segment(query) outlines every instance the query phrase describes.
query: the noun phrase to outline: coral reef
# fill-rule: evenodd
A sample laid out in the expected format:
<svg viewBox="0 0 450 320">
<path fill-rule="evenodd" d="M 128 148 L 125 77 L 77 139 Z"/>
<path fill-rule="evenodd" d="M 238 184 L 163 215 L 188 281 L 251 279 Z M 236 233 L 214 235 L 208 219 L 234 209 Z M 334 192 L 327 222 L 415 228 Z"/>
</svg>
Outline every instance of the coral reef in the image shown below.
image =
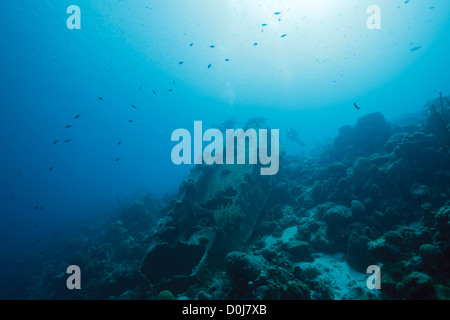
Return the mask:
<svg viewBox="0 0 450 320">
<path fill-rule="evenodd" d="M 301 158 L 283 153 L 280 159 L 280 172 L 272 177 L 260 176 L 256 165 L 229 165 L 195 166 L 181 185 L 178 194 L 163 205 L 155 205 L 155 200 L 137 200 L 122 208 L 114 221 L 96 228 L 97 237 L 92 236 L 64 262 L 77 262 L 86 274 L 86 295 L 71 298 L 124 299 L 419 299 L 448 299 L 450 295 L 450 178 L 449 138 L 450 107 L 446 99 L 441 97 L 427 105 L 421 122 L 405 127 L 389 124 L 381 113 L 368 114 L 359 119 L 355 126 L 342 126 L 334 142 L 320 153 Z M 368 265 L 381 265 L 381 290 L 369 290 L 366 285 Z M 56 289 L 49 270 L 44 279 L 46 284 L 37 297 Z M 259 127 L 267 127 L 262 117 L 250 120 Z M 67 293 L 57 291 L 52 295 L 67 298 Z"/>
</svg>

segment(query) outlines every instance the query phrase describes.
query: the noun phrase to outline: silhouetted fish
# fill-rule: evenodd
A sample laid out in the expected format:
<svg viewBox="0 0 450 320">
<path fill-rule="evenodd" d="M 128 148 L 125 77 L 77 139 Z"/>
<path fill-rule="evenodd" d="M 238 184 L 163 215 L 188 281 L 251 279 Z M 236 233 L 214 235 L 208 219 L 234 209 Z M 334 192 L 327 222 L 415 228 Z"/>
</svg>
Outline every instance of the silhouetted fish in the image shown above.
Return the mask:
<svg viewBox="0 0 450 320">
<path fill-rule="evenodd" d="M 82 114 L 79 114 L 75 116 L 74 119 L 78 119 L 81 115 Z"/>
<path fill-rule="evenodd" d="M 252 45 L 257 46 L 259 44 L 256 42 Z"/>
<path fill-rule="evenodd" d="M 129 123 L 135 122 L 132 120 L 128 120 Z"/>
<path fill-rule="evenodd" d="M 58 143 L 59 141 L 58 140 L 54 140 L 53 143 L 54 144 Z"/>
<path fill-rule="evenodd" d="M 51 171 L 56 167 L 51 167 L 47 170 Z"/>
<path fill-rule="evenodd" d="M 137 107 L 133 105 L 131 105 L 132 108 L 137 109 Z"/>
<path fill-rule="evenodd" d="M 116 158 L 115 161 L 116 162 L 120 161 L 120 158 Z"/>
<path fill-rule="evenodd" d="M 195 43 L 190 43 L 190 47 L 192 47 L 194 44 Z"/>
<path fill-rule="evenodd" d="M 267 24 L 263 23 L 262 26 L 267 26 Z"/>
<path fill-rule="evenodd" d="M 40 254 L 43 255 L 45 254 L 45 251 L 41 251 Z"/>
<path fill-rule="evenodd" d="M 175 80 L 172 80 L 173 84 L 174 86 L 175 84 Z"/>
<path fill-rule="evenodd" d="M 35 206 L 34 209 L 35 210 L 39 210 L 39 206 Z"/>
<path fill-rule="evenodd" d="M 275 12 L 274 15 L 280 15 L 282 13 L 280 12 Z"/>
<path fill-rule="evenodd" d="M 355 103 L 354 102 L 354 107 L 358 110 L 360 110 L 360 106 L 359 108 L 358 105 Z"/>
<path fill-rule="evenodd" d="M 212 64 L 209 64 L 208 67 L 209 70 L 212 66 Z"/>
<path fill-rule="evenodd" d="M 73 126 L 71 125 L 66 125 L 65 128 L 71 128 Z"/>
<path fill-rule="evenodd" d="M 181 61 L 180 60 L 179 65 L 181 65 L 185 62 Z"/>
<path fill-rule="evenodd" d="M 227 59 L 224 60 L 227 61 L 227 62 L 231 60 L 227 58 Z"/>
<path fill-rule="evenodd" d="M 67 143 L 72 142 L 70 141 L 72 140 L 68 139 L 63 142 Z"/>
<path fill-rule="evenodd" d="M 151 91 L 155 94 L 153 95 L 157 95 L 156 91 L 154 90 Z"/>
<path fill-rule="evenodd" d="M 416 51 L 422 48 L 422 46 L 418 46 L 414 47 L 411 49 L 409 50 L 412 52 Z"/>
<path fill-rule="evenodd" d="M 287 36 L 287 34 L 284 34 L 280 36 L 282 37 L 282 38 Z"/>
<path fill-rule="evenodd" d="M 142 87 L 141 85 L 139 88 L 140 92 L 142 88 Z"/>
<path fill-rule="evenodd" d="M 172 92 L 174 90 L 172 89 L 168 89 L 169 92 Z"/>
<path fill-rule="evenodd" d="M 98 100 L 103 101 L 103 98 L 101 97 L 98 98 L 100 99 Z"/>
<path fill-rule="evenodd" d="M 215 48 L 215 46 L 214 45 L 210 45 L 210 48 Z"/>
<path fill-rule="evenodd" d="M 119 140 L 118 145 L 121 145 L 122 143 L 122 141 L 120 141 Z"/>
</svg>

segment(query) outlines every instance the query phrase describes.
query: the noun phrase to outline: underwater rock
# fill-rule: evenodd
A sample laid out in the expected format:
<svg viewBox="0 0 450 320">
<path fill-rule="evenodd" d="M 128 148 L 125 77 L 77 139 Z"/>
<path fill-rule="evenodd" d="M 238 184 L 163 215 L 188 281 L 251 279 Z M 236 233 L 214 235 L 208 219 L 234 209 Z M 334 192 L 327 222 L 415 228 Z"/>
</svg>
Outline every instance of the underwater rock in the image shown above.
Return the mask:
<svg viewBox="0 0 450 320">
<path fill-rule="evenodd" d="M 225 269 L 225 257 L 230 251 L 241 251 L 251 236 L 263 208 L 270 196 L 268 185 L 269 177 L 259 175 L 258 167 L 250 165 L 221 165 L 219 166 L 198 166 L 193 168 L 189 177 L 182 186 L 177 201 L 172 202 L 172 207 L 168 209 L 168 215 L 172 219 L 165 219 L 155 234 L 141 265 L 140 270 L 143 276 L 153 285 L 179 293 L 195 283 L 209 281 L 214 272 Z"/>
<path fill-rule="evenodd" d="M 367 248 L 369 255 L 378 261 L 384 262 L 389 261 L 391 261 L 396 258 L 397 250 L 388 243 L 385 238 L 381 237 L 373 241 L 368 242 L 367 244 Z"/>
<path fill-rule="evenodd" d="M 233 251 L 226 255 L 225 259 L 225 263 L 227 274 L 240 286 L 248 284 L 248 282 L 256 280 L 259 276 L 264 267 L 263 261 L 260 257 L 235 251 Z"/>
<path fill-rule="evenodd" d="M 317 230 L 312 235 L 311 233 L 311 238 L 310 242 L 313 247 L 316 251 L 322 252 L 326 252 L 328 253 L 333 252 L 336 250 L 333 246 L 333 244 L 327 236 L 327 228 L 326 224 L 322 222 L 319 226 Z"/>
<path fill-rule="evenodd" d="M 413 184 L 410 188 L 410 192 L 413 200 L 417 203 L 422 204 L 420 203 L 428 202 L 432 200 L 432 192 L 430 188 L 428 186 L 424 185 L 417 184 Z"/>
<path fill-rule="evenodd" d="M 447 239 L 449 242 L 448 237 L 450 234 L 450 206 L 444 206 L 439 209 L 435 216 L 435 228 L 440 232 L 440 236 Z"/>
<path fill-rule="evenodd" d="M 310 292 L 307 286 L 300 281 L 289 280 L 285 284 L 281 284 L 277 282 L 273 282 L 269 284 L 268 288 L 264 297 L 264 299 L 271 300 L 310 300 Z"/>
<path fill-rule="evenodd" d="M 304 241 L 292 240 L 287 243 L 287 244 L 286 248 L 288 253 L 293 257 L 296 262 L 304 261 L 308 261 L 309 262 L 313 261 L 312 252 L 312 248 L 310 244 Z"/>
<path fill-rule="evenodd" d="M 332 154 L 332 159 L 340 160 L 350 162 L 358 156 L 366 156 L 381 151 L 391 134 L 391 130 L 390 126 L 386 121 L 383 115 L 379 112 L 375 113 L 369 114 L 358 119 L 355 127 L 345 126 L 340 128 L 338 136 L 335 138 L 334 145 L 335 150 Z"/>
<path fill-rule="evenodd" d="M 354 231 L 350 236 L 347 246 L 347 252 L 346 259 L 351 267 L 360 272 L 366 272 L 368 266 L 375 264 L 376 261 L 370 256 L 368 248 L 368 244 L 371 239 L 364 235 L 361 235 Z"/>
<path fill-rule="evenodd" d="M 274 249 L 268 248 L 266 248 L 261 251 L 261 255 L 268 261 L 270 262 L 275 258 L 276 258 L 278 254 Z"/>
<path fill-rule="evenodd" d="M 337 205 L 333 203 L 326 203 L 318 206 L 316 214 L 318 218 L 322 220 L 327 224 L 329 228 L 340 228 L 344 227 L 351 221 L 352 217 L 352 213 L 350 209 L 341 205 Z"/>
<path fill-rule="evenodd" d="M 175 298 L 171 291 L 167 290 L 163 290 L 165 291 L 161 291 L 157 296 L 156 300 L 175 300 Z"/>
<path fill-rule="evenodd" d="M 433 267 L 434 267 L 442 263 L 442 252 L 440 248 L 436 246 L 429 244 L 424 244 L 420 246 L 419 251 L 420 256 L 425 264 L 427 264 Z"/>
<path fill-rule="evenodd" d="M 364 216 L 366 212 L 366 210 L 365 206 L 362 202 L 357 200 L 353 200 L 351 203 L 351 207 L 352 215 L 353 216 L 356 218 L 360 218 Z"/>
<path fill-rule="evenodd" d="M 135 292 L 131 290 L 130 290 L 123 293 L 119 296 L 117 300 L 136 300 L 138 298 L 138 294 Z"/>
<path fill-rule="evenodd" d="M 433 286 L 433 282 L 430 276 L 423 273 L 417 272 L 413 272 L 405 277 L 403 280 L 403 288 L 405 291 L 404 295 L 406 299 L 420 300 L 424 300 L 435 299 L 435 291 Z"/>
</svg>

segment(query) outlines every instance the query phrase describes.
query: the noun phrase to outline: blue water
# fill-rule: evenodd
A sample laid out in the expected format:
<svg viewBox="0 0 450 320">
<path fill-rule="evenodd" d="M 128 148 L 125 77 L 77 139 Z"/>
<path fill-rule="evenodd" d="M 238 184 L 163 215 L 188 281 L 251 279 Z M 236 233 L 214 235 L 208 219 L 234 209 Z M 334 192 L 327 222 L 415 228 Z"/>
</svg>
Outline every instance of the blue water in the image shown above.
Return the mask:
<svg viewBox="0 0 450 320">
<path fill-rule="evenodd" d="M 192 130 L 195 119 L 203 121 L 205 129 L 231 118 L 243 122 L 252 117 L 264 117 L 272 128 L 278 128 L 286 150 L 293 154 L 302 154 L 333 139 L 341 125 L 352 124 L 364 114 L 381 111 L 388 120 L 419 111 L 427 101 L 449 93 L 450 2 L 446 0 L 410 1 L 379 0 L 375 1 L 237 1 L 178 0 L 174 1 L 90 1 L 84 0 L 24 1 L 0 1 L 0 151 L 0 263 L 5 270 L 17 269 L 53 240 L 56 231 L 62 233 L 77 221 L 107 213 L 119 205 L 148 193 L 158 196 L 176 192 L 180 183 L 188 174 L 190 166 L 174 166 L 170 157 L 172 146 L 170 135 L 177 127 Z M 366 8 L 375 2 L 381 9 L 381 30 L 368 30 Z M 81 8 L 81 30 L 70 30 L 66 27 L 67 7 L 74 4 Z M 286 140 L 287 127 L 297 130 L 305 148 Z M 362 110 L 352 107 L 355 101 Z"/>
</svg>

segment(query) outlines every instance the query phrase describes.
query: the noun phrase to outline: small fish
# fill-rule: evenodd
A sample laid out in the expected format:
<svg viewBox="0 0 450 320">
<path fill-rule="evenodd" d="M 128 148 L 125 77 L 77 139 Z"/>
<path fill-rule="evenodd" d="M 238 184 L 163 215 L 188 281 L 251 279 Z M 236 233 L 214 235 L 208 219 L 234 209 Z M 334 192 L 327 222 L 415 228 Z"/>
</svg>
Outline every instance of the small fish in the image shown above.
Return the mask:
<svg viewBox="0 0 450 320">
<path fill-rule="evenodd" d="M 172 89 L 168 89 L 169 92 L 172 92 L 174 90 Z"/>
<path fill-rule="evenodd" d="M 227 62 L 231 60 L 227 58 L 227 59 L 224 60 L 227 61 Z"/>
<path fill-rule="evenodd" d="M 45 254 L 45 251 L 41 251 L 40 254 L 43 255 Z"/>
<path fill-rule="evenodd" d="M 283 38 L 287 36 L 287 34 L 283 34 L 282 36 L 281 34 L 281 38 Z"/>
<path fill-rule="evenodd" d="M 63 142 L 68 143 L 72 141 L 71 139 L 68 139 Z"/>
<path fill-rule="evenodd" d="M 66 125 L 65 128 L 71 128 L 73 126 L 71 125 Z"/>
<path fill-rule="evenodd" d="M 139 88 L 140 92 L 142 88 L 142 87 L 141 85 Z"/>
<path fill-rule="evenodd" d="M 118 145 L 121 145 L 122 143 L 122 141 L 120 141 L 119 140 Z"/>
<path fill-rule="evenodd" d="M 256 42 L 252 45 L 257 46 L 259 44 Z"/>
<path fill-rule="evenodd" d="M 37 239 L 36 242 L 39 243 L 40 241 L 40 239 Z"/>
<path fill-rule="evenodd" d="M 33 228 L 37 228 L 38 226 L 39 225 L 35 224 L 34 223 Z"/>
<path fill-rule="evenodd" d="M 211 45 L 208 47 L 212 48 L 215 48 L 215 45 Z"/>
<path fill-rule="evenodd" d="M 262 24 L 263 27 L 268 25 L 265 23 Z"/>
<path fill-rule="evenodd" d="M 115 161 L 116 162 L 120 161 L 120 158 L 116 158 Z"/>
<path fill-rule="evenodd" d="M 195 43 L 190 43 L 190 47 L 192 47 L 194 44 Z"/>
<path fill-rule="evenodd" d="M 137 107 L 133 105 L 131 105 L 132 108 L 137 109 Z"/>
<path fill-rule="evenodd" d="M 179 65 L 181 65 L 185 62 L 181 61 L 180 60 Z"/>
<path fill-rule="evenodd" d="M 416 51 L 422 48 L 422 46 L 418 46 L 414 47 L 411 49 L 409 50 L 412 52 Z"/>
<path fill-rule="evenodd" d="M 156 91 L 154 90 L 151 91 L 155 94 L 153 95 L 157 95 Z"/>
<path fill-rule="evenodd" d="M 55 167 L 54 168 L 53 166 L 49 168 L 48 171 L 52 171 Z"/>
<path fill-rule="evenodd" d="M 35 206 L 34 209 L 35 210 L 39 210 L 39 206 Z"/>
<path fill-rule="evenodd" d="M 346 275 L 349 280 L 351 280 L 350 276 L 348 274 Z"/>
<path fill-rule="evenodd" d="M 76 119 L 80 118 L 81 114 L 79 114 L 75 116 L 74 119 Z"/>
<path fill-rule="evenodd" d="M 358 105 L 355 103 L 354 102 L 354 107 L 358 110 L 360 110 L 360 106 L 359 108 Z"/>
<path fill-rule="evenodd" d="M 129 123 L 135 122 L 132 120 L 128 120 Z"/>
<path fill-rule="evenodd" d="M 98 98 L 100 99 L 98 100 L 103 101 L 103 98 L 101 97 Z"/>
<path fill-rule="evenodd" d="M 275 12 L 274 15 L 280 15 L 282 13 L 280 12 Z"/>
<path fill-rule="evenodd" d="M 40 209 L 43 210 L 46 208 L 43 206 L 41 206 Z"/>
<path fill-rule="evenodd" d="M 53 143 L 53 144 L 57 144 L 59 141 L 58 140 L 54 140 Z"/>
<path fill-rule="evenodd" d="M 175 80 L 172 80 L 173 85 L 177 84 L 175 82 Z"/>
<path fill-rule="evenodd" d="M 208 67 L 209 70 L 212 66 L 212 64 L 209 64 Z"/>
</svg>

